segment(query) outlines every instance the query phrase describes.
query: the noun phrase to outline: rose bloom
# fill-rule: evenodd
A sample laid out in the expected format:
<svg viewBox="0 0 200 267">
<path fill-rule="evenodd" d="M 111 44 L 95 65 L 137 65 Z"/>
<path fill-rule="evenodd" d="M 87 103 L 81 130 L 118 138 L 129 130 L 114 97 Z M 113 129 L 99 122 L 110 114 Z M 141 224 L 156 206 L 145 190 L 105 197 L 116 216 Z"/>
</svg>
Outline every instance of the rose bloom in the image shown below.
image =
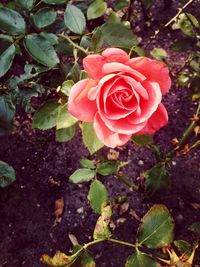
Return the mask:
<svg viewBox="0 0 200 267">
<path fill-rule="evenodd" d="M 108 48 L 100 55 L 96 54 L 90 55 L 83 59 L 83 65 L 90 79 L 85 79 L 80 81 L 73 86 L 70 93 L 68 107 L 70 113 L 79 120 L 87 122 L 93 122 L 95 132 L 98 138 L 107 146 L 113 148 L 124 144 L 134 135 L 152 134 L 168 123 L 168 115 L 164 106 L 161 102 L 163 93 L 164 95 L 169 89 L 171 85 L 171 80 L 169 76 L 169 71 L 164 63 L 144 57 L 140 57 L 130 58 L 126 52 L 117 48 Z"/>
</svg>

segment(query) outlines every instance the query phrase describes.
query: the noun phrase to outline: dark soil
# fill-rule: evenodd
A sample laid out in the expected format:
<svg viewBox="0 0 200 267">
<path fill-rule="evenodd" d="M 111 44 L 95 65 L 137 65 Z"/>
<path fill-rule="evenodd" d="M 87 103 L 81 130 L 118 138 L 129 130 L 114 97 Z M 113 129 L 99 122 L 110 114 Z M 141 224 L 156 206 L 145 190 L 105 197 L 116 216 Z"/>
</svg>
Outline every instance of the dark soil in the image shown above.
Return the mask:
<svg viewBox="0 0 200 267">
<path fill-rule="evenodd" d="M 44 265 L 40 261 L 40 256 L 45 253 L 52 255 L 58 250 L 68 253 L 72 245 L 69 239 L 68 234 L 74 234 L 81 245 L 91 241 L 93 230 L 98 216 L 93 213 L 87 201 L 87 196 L 89 185 L 78 186 L 68 182 L 68 176 L 80 167 L 79 160 L 90 156 L 82 144 L 81 135 L 77 132 L 76 137 L 67 143 L 60 144 L 55 141 L 55 130 L 44 132 L 31 129 L 31 118 L 20 111 L 15 120 L 16 129 L 12 135 L 1 137 L 0 160 L 6 161 L 15 168 L 17 175 L 17 181 L 7 188 L 0 190 L 0 267 L 39 267 Z M 193 150 L 189 154 L 175 158 L 170 170 L 171 188 L 158 197 L 147 201 L 139 193 L 130 192 L 128 188 L 113 177 L 101 177 L 101 181 L 105 184 L 108 189 L 110 198 L 127 195 L 130 206 L 136 213 L 141 218 L 153 203 L 164 203 L 172 213 L 176 224 L 175 238 L 182 239 L 192 242 L 198 239 L 187 230 L 188 226 L 196 221 L 200 221 L 200 210 L 192 207 L 191 203 L 200 203 L 200 150 Z M 159 145 L 163 151 L 169 151 L 172 146 L 170 142 L 175 137 L 179 138 L 188 124 L 196 109 L 197 103 L 193 103 L 186 88 L 177 89 L 174 84 L 169 94 L 165 96 L 163 101 L 169 113 L 169 124 L 155 135 L 155 144 Z M 124 168 L 124 172 L 129 179 L 136 181 L 142 172 L 155 164 L 155 157 L 149 148 L 138 147 L 130 142 L 120 150 L 120 160 L 124 161 L 131 160 L 130 164 Z M 98 267 L 107 266 L 113 266 L 120 267 L 125 265 L 125 259 L 134 251 L 126 247 L 115 244 L 108 243 L 97 245 L 91 248 Z M 121 216 L 127 220 L 119 225 L 114 232 L 114 237 L 125 241 L 134 242 L 138 225 L 137 221 L 128 212 Z M 162 47 L 169 51 L 169 47 L 174 38 L 174 33 L 170 34 L 169 32 L 164 31 L 153 45 L 157 47 Z M 63 196 L 65 207 L 61 222 L 55 225 L 54 207 L 55 201 Z M 173 65 L 175 72 L 186 55 L 171 53 L 169 60 Z M 141 33 L 144 43 L 151 33 L 147 31 Z M 200 266 L 200 257 L 196 257 L 195 266 Z M 169 14 L 175 14 L 177 9 L 172 6 Z M 52 179 L 61 185 L 52 185 Z M 108 149 L 104 148 L 102 152 L 106 155 Z"/>
</svg>

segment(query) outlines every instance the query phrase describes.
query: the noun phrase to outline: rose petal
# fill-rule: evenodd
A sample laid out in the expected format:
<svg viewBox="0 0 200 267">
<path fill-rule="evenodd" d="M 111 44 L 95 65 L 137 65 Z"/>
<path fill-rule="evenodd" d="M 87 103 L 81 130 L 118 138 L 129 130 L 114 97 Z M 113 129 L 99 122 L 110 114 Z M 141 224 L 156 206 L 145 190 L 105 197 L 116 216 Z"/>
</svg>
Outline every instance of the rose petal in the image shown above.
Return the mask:
<svg viewBox="0 0 200 267">
<path fill-rule="evenodd" d="M 147 77 L 147 80 L 157 82 L 160 86 L 160 87 L 162 94 L 164 94 L 170 89 L 171 85 L 171 80 L 169 75 L 169 71 L 166 65 L 162 62 L 154 60 L 144 57 L 137 57 L 129 60 L 126 64 L 139 72 L 140 72 L 145 76 Z"/>
<path fill-rule="evenodd" d="M 102 76 L 102 72 L 101 71 L 102 67 L 105 62 L 105 60 L 103 56 L 96 54 L 92 55 L 90 55 L 84 58 L 83 61 L 83 65 L 85 70 L 89 76 L 91 78 L 95 80 L 99 80 Z"/>
<path fill-rule="evenodd" d="M 148 120 L 148 121 L 145 127 L 141 131 L 136 134 L 138 135 L 149 134 L 153 134 L 157 131 L 162 127 L 166 125 L 168 121 L 168 114 L 163 104 L 161 103 L 160 103 L 157 109 Z"/>
<path fill-rule="evenodd" d="M 129 55 L 124 51 L 122 49 L 116 48 L 107 48 L 107 49 L 103 51 L 102 55 L 106 60 L 106 62 L 117 62 L 124 63 L 130 59 Z"/>
<path fill-rule="evenodd" d="M 96 81 L 87 79 L 84 79 L 75 84 L 72 88 L 70 94 L 68 102 L 68 109 L 71 114 L 75 117 L 82 121 L 93 121 L 95 113 L 97 112 L 97 108 L 96 101 L 92 101 L 88 99 L 88 91 L 94 86 L 96 86 Z"/>
<path fill-rule="evenodd" d="M 131 135 L 125 135 L 116 133 L 112 131 L 108 128 L 102 120 L 98 113 L 95 115 L 94 122 L 94 127 L 97 137 L 107 146 L 113 148 L 120 146 L 126 143 L 131 137 Z"/>
<path fill-rule="evenodd" d="M 127 121 L 128 119 L 129 123 L 136 124 L 144 122 L 148 120 L 153 113 L 154 113 L 161 101 L 162 96 L 160 90 L 159 84 L 155 82 L 151 82 L 145 81 L 141 84 L 145 87 L 148 94 L 149 98 L 148 100 L 143 100 L 145 99 L 140 98 L 140 103 L 139 105 L 141 110 L 141 114 L 139 115 L 133 113 L 127 117 Z"/>
<path fill-rule="evenodd" d="M 103 75 L 102 74 L 102 67 L 104 63 L 109 62 L 117 62 L 124 63 L 130 59 L 126 52 L 120 49 L 116 48 L 109 48 L 105 50 L 104 50 L 102 54 L 102 56 L 97 54 L 91 55 L 88 56 L 83 59 L 83 64 L 84 68 L 90 77 L 95 80 L 99 80 Z"/>
<path fill-rule="evenodd" d="M 102 74 L 105 75 L 116 72 L 128 73 L 129 75 L 134 77 L 137 81 L 144 81 L 146 78 L 143 74 L 133 69 L 132 68 L 121 63 L 115 62 L 111 62 L 113 63 L 107 63 L 103 64 L 102 69 Z"/>
</svg>

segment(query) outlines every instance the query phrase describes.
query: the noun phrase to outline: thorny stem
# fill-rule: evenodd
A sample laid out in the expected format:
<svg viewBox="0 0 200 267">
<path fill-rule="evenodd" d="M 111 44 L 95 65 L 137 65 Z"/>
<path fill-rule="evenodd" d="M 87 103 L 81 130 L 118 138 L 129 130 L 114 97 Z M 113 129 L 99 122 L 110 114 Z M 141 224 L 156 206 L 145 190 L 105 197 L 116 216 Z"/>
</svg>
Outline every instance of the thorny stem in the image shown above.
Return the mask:
<svg viewBox="0 0 200 267">
<path fill-rule="evenodd" d="M 184 132 L 182 137 L 178 143 L 177 148 L 180 149 L 186 145 L 188 140 L 191 136 L 197 123 L 197 121 L 193 120 L 188 127 Z M 170 152 L 169 153 L 167 156 L 168 159 L 170 159 L 174 156 L 176 152 L 176 148 L 174 149 Z M 195 115 L 195 117 L 198 117 L 200 114 L 200 101 Z"/>
<path fill-rule="evenodd" d="M 85 49 L 72 41 L 69 37 L 69 36 L 62 34 L 58 34 L 58 36 L 62 38 L 67 40 L 71 45 L 84 53 L 84 54 L 88 55 L 91 53 Z"/>
<path fill-rule="evenodd" d="M 136 248 L 137 246 L 134 244 L 120 240 L 110 238 L 106 238 L 104 239 L 100 239 L 94 240 L 88 243 L 83 246 L 83 249 L 86 249 L 92 245 L 94 245 L 105 241 L 109 241 L 115 243 L 116 243 L 127 246 Z"/>
<path fill-rule="evenodd" d="M 131 191 L 136 191 L 137 192 L 139 188 L 137 185 L 129 181 L 125 176 L 118 174 L 116 174 L 117 179 L 121 181 L 123 183 L 128 186 Z"/>
<path fill-rule="evenodd" d="M 180 148 L 184 146 L 187 142 L 188 139 L 191 135 L 192 134 L 197 122 L 194 120 L 193 120 L 188 127 L 185 132 L 184 132 L 182 137 L 178 144 L 178 145 Z M 200 101 L 195 115 L 197 118 L 200 114 Z"/>
<path fill-rule="evenodd" d="M 106 241 L 106 239 L 96 239 L 98 240 L 94 240 L 88 243 L 83 246 L 83 249 L 87 249 L 89 246 L 94 245 L 98 243 L 100 243 Z"/>
<path fill-rule="evenodd" d="M 185 9 L 195 0 L 190 0 L 181 8 L 180 8 L 176 15 L 169 21 L 165 24 L 162 26 L 161 27 L 161 28 L 156 31 L 155 31 L 154 35 L 150 38 L 149 43 L 148 41 L 145 47 L 145 49 L 149 46 L 154 39 L 158 36 L 161 31 L 162 30 L 167 27 L 174 22 Z"/>
<path fill-rule="evenodd" d="M 123 241 L 110 238 L 109 238 L 106 240 L 113 242 L 113 243 L 117 243 L 123 245 L 132 247 L 136 248 L 137 246 L 134 244 L 127 242 Z"/>
</svg>

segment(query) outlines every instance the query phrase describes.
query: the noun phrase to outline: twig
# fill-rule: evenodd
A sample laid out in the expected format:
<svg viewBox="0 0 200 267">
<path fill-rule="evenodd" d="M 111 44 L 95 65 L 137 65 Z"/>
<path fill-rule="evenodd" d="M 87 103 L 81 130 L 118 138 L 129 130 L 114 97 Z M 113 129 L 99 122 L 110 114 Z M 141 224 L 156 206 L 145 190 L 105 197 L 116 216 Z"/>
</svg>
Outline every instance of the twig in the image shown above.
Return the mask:
<svg viewBox="0 0 200 267">
<path fill-rule="evenodd" d="M 175 21 L 184 10 L 195 0 L 190 0 L 181 8 L 180 8 L 176 15 L 169 21 L 165 24 L 163 26 L 162 25 L 160 29 L 156 30 L 153 36 L 152 35 L 150 39 L 147 43 L 145 47 L 145 49 L 151 44 L 154 39 L 158 36 L 162 29 L 163 30 L 165 28 L 166 28 Z"/>
<path fill-rule="evenodd" d="M 66 35 L 62 34 L 58 34 L 58 37 L 60 37 L 67 40 L 72 46 L 83 52 L 83 53 L 87 55 L 88 55 L 92 53 L 82 47 L 75 43 Z"/>
</svg>

